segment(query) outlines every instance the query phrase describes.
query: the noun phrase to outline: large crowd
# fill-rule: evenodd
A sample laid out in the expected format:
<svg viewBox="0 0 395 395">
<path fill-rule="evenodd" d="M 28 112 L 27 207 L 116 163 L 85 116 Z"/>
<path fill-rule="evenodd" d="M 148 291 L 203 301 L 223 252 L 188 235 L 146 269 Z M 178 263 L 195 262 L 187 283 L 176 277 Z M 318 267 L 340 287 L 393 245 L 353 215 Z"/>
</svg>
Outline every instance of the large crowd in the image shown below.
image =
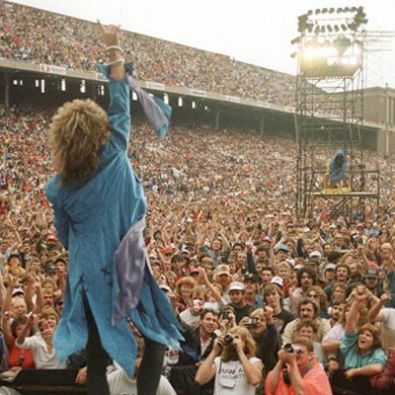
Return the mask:
<svg viewBox="0 0 395 395">
<path fill-rule="evenodd" d="M 159 141 L 146 123 L 137 122 L 133 127 L 128 153 L 134 169 L 142 181 L 149 205 L 145 241 L 154 277 L 171 302 L 183 331 L 184 340 L 180 350 L 168 348 L 158 394 L 281 394 L 301 393 L 316 394 L 314 388 L 329 394 L 332 390 L 325 383 L 361 394 L 390 394 L 395 388 L 395 201 L 392 190 L 395 159 L 364 151 L 366 168 L 380 168 L 380 211 L 373 204 L 349 217 L 331 218 L 332 202 L 314 207 L 311 218 L 297 219 L 294 206 L 296 186 L 295 170 L 296 144 L 292 138 L 270 136 L 244 130 L 215 130 L 207 125 L 174 124 L 165 140 Z M 58 359 L 51 340 L 62 312 L 64 296 L 67 285 L 68 255 L 56 236 L 52 210 L 42 190 L 52 173 L 46 135 L 53 111 L 15 105 L 9 110 L 0 108 L 0 306 L 1 313 L 0 372 L 39 369 L 76 369 L 76 384 L 86 383 L 87 371 L 84 350 L 63 362 Z M 286 105 L 293 99 L 288 94 L 293 82 L 290 76 L 236 62 L 224 56 L 200 51 L 125 31 L 131 45 L 126 51 L 138 64 L 138 78 L 255 98 Z M 90 44 L 94 26 L 87 22 L 13 4 L 1 2 L 1 55 L 6 58 L 54 64 L 77 69 L 92 70 L 102 50 Z M 134 382 L 116 364 L 109 360 L 108 380 L 112 394 L 133 393 Z M 141 341 L 141 336 L 131 323 L 133 334 Z M 366 188 L 371 188 L 376 180 L 367 179 Z"/>
<path fill-rule="evenodd" d="M 175 312 L 185 327 L 186 342 L 182 351 L 168 350 L 162 385 L 171 385 L 178 394 L 210 393 L 212 386 L 206 383 L 207 372 L 197 374 L 195 357 L 201 362 L 212 352 L 216 337 L 231 330 L 238 332 L 240 326 L 248 329 L 248 333 L 240 332 L 242 336 L 252 336 L 255 346 L 254 358 L 259 358 L 264 378 L 276 368 L 281 344 L 291 343 L 301 336 L 313 340 L 315 361 L 326 369 L 334 384 L 346 387 L 364 385 L 366 377 L 346 381 L 341 373 L 356 366 L 343 361 L 342 355 L 348 324 L 358 331 L 382 329 L 382 338 L 377 337 L 373 347 L 382 350 L 380 366 L 387 370 L 386 360 L 393 360 L 390 347 L 394 345 L 392 320 L 395 304 L 394 249 L 395 245 L 394 202 L 391 191 L 394 160 L 365 152 L 369 166 L 381 168 L 382 206 L 387 210 L 379 214 L 373 210 L 371 220 L 350 223 L 345 219 L 331 220 L 323 206 L 313 219 L 297 222 L 294 209 L 296 145 L 292 139 L 258 135 L 255 131 L 214 130 L 207 126 L 174 125 L 167 138 L 161 142 L 144 122 L 134 125 L 129 153 L 133 166 L 143 182 L 149 204 L 146 234 L 146 244 L 155 278 L 172 301 Z M 51 112 L 14 106 L 8 111 L 1 109 L 0 130 L 0 154 L 1 278 L 2 330 L 4 346 L 2 369 L 21 367 L 25 369 L 79 367 L 77 382 L 84 383 L 87 369 L 73 358 L 65 364 L 59 361 L 50 346 L 53 333 L 61 313 L 67 274 L 67 254 L 57 239 L 52 220 L 52 211 L 43 193 L 43 188 L 52 172 L 46 138 Z M 370 388 L 392 388 L 392 381 L 379 368 L 370 380 Z M 131 385 L 118 368 L 108 375 L 115 388 Z M 35 343 L 47 343 L 47 355 L 41 355 Z M 358 309 L 358 320 L 350 321 L 348 313 Z M 367 322 L 382 321 L 366 329 Z M 364 359 L 357 368 L 370 364 Z"/>
<path fill-rule="evenodd" d="M 123 37 L 125 55 L 136 62 L 136 79 L 159 82 L 171 86 L 180 86 L 228 95 L 261 100 L 274 104 L 285 106 L 293 105 L 295 96 L 295 77 L 272 70 L 237 61 L 227 56 L 200 50 L 170 42 L 127 31 L 123 31 Z M 7 59 L 20 60 L 32 63 L 40 63 L 60 66 L 77 70 L 95 71 L 95 64 L 102 58 L 102 48 L 91 44 L 96 34 L 93 23 L 4 1 L 0 5 L 0 57 Z"/>
</svg>

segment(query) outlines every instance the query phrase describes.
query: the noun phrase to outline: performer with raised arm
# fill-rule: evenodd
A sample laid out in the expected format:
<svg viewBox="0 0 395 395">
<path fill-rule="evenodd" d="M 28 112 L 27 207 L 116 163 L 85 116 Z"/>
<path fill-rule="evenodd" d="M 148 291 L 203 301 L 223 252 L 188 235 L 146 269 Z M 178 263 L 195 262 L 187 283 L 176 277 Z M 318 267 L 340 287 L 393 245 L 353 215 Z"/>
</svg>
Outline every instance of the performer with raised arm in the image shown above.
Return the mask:
<svg viewBox="0 0 395 395">
<path fill-rule="evenodd" d="M 63 105 L 54 117 L 49 132 L 49 141 L 53 154 L 54 165 L 57 175 L 46 185 L 46 193 L 53 206 L 58 237 L 69 252 L 69 270 L 64 302 L 64 310 L 53 341 L 59 357 L 62 361 L 77 350 L 87 347 L 88 394 L 109 394 L 105 373 L 108 357 L 114 360 L 131 376 L 134 368 L 137 345 L 129 327 L 128 319 L 133 321 L 145 338 L 145 352 L 137 377 L 139 395 L 151 395 L 155 393 L 160 376 L 165 345 L 176 347 L 181 336 L 169 302 L 152 277 L 145 248 L 143 234 L 145 223 L 146 202 L 141 183 L 132 168 L 127 155 L 131 122 L 129 88 L 132 82 L 126 74 L 119 27 L 99 25 L 110 61 L 101 71 L 109 78 L 109 90 L 110 100 L 108 114 L 92 100 L 74 100 Z M 155 102 L 141 104 L 149 109 L 155 108 Z M 163 127 L 158 127 L 157 133 L 163 136 Z M 151 114 L 154 119 L 158 120 L 157 114 Z M 144 99 L 151 100 L 146 93 Z"/>
</svg>

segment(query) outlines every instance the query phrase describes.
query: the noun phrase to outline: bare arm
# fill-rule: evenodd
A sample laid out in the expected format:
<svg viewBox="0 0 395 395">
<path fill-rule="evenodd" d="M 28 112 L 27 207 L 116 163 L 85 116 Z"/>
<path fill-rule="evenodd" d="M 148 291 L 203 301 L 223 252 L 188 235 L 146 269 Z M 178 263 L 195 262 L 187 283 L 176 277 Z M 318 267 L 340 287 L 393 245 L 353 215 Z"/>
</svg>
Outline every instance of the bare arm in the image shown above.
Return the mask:
<svg viewBox="0 0 395 395">
<path fill-rule="evenodd" d="M 9 311 L 11 310 L 12 294 L 14 290 L 15 286 L 15 279 L 9 273 L 8 275 L 8 286 L 5 297 L 4 306 L 4 311 Z"/>
<path fill-rule="evenodd" d="M 370 322 L 382 321 L 383 320 L 383 316 L 379 314 L 381 309 L 382 309 L 386 302 L 390 300 L 389 294 L 385 293 L 383 294 L 382 294 L 380 298 L 372 307 L 369 311 L 368 314 L 368 318 Z"/>
<path fill-rule="evenodd" d="M 348 317 L 346 321 L 345 328 L 346 335 L 347 334 L 353 333 L 353 332 L 356 328 L 357 323 L 359 316 L 359 312 L 360 304 L 367 296 L 367 294 L 361 294 L 355 293 L 355 298 L 352 304 L 352 306 Z"/>
<path fill-rule="evenodd" d="M 220 293 L 218 291 L 209 280 L 205 271 L 204 268 L 200 267 L 199 266 L 198 270 L 201 276 L 202 275 L 203 276 L 205 283 L 208 289 L 212 295 L 216 302 L 220 303 L 222 302 L 222 298 Z"/>
<path fill-rule="evenodd" d="M 290 376 L 291 382 L 295 392 L 295 395 L 304 395 L 303 384 L 303 380 L 298 368 L 297 364 L 295 359 L 294 358 L 290 364 L 291 369 L 290 370 Z"/>
<path fill-rule="evenodd" d="M 12 334 L 9 322 L 10 318 L 10 313 L 6 311 L 6 312 L 3 313 L 2 318 L 2 328 L 4 336 L 5 341 L 8 348 L 10 350 L 14 340 L 14 338 Z"/>
<path fill-rule="evenodd" d="M 262 378 L 262 363 L 251 363 L 249 359 L 245 354 L 243 349 L 243 345 L 240 338 L 235 338 L 233 344 L 235 345 L 238 355 L 240 361 L 243 367 L 246 378 L 249 384 L 254 386 L 258 386 L 261 382 Z"/>
<path fill-rule="evenodd" d="M 383 371 L 383 366 L 378 363 L 374 363 L 376 364 L 371 364 L 358 368 L 353 368 L 346 371 L 345 374 L 346 378 L 351 379 L 354 377 L 359 376 L 372 376 L 377 374 Z"/>
<path fill-rule="evenodd" d="M 326 341 L 321 343 L 322 348 L 326 353 L 330 353 L 338 350 L 340 346 L 341 342 L 342 341 L 334 340 L 328 340 Z"/>
<path fill-rule="evenodd" d="M 124 62 L 121 50 L 117 48 L 113 48 L 109 50 L 109 55 L 110 63 L 115 63 L 111 65 L 111 77 L 114 79 L 120 80 L 125 77 Z M 103 25 L 99 22 L 98 24 L 102 34 L 104 42 L 108 47 L 119 47 L 120 41 L 120 27 L 113 25 Z"/>
<path fill-rule="evenodd" d="M 206 359 L 201 363 L 198 369 L 195 377 L 195 381 L 200 385 L 203 385 L 209 382 L 215 375 L 216 371 L 216 367 L 214 361 L 218 353 L 218 351 L 216 351 L 213 347 L 213 349 Z"/>
<path fill-rule="evenodd" d="M 27 305 L 27 311 L 31 313 L 34 309 L 33 297 L 35 288 L 35 280 L 32 274 L 28 274 L 27 277 L 27 284 L 25 296 L 25 300 Z"/>
<path fill-rule="evenodd" d="M 34 314 L 30 314 L 30 315 L 26 323 L 21 332 L 17 338 L 17 343 L 19 346 L 23 345 L 24 342 L 27 336 L 30 332 L 33 325 L 33 323 L 36 317 Z"/>
<path fill-rule="evenodd" d="M 4 309 L 5 302 L 7 291 L 4 285 L 3 280 L 3 278 L 0 274 L 0 309 Z"/>
<path fill-rule="evenodd" d="M 274 394 L 278 384 L 281 372 L 282 372 L 283 362 L 279 359 L 276 364 L 272 371 L 270 372 L 271 374 L 270 388 L 269 389 L 271 394 Z"/>
</svg>

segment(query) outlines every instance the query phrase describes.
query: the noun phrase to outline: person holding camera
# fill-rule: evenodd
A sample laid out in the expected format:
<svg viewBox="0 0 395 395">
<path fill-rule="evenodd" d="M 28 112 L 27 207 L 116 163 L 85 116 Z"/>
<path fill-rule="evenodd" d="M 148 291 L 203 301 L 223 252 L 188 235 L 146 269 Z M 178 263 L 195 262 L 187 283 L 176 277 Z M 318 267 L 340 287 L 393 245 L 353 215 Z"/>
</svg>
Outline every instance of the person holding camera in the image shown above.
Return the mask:
<svg viewBox="0 0 395 395">
<path fill-rule="evenodd" d="M 268 306 L 257 309 L 252 312 L 249 317 L 245 317 L 240 321 L 240 325 L 246 327 L 250 332 L 256 344 L 256 355 L 262 362 L 264 366 L 264 373 L 266 373 L 273 369 L 277 361 L 277 355 L 280 348 L 281 339 L 273 320 L 273 310 Z"/>
<path fill-rule="evenodd" d="M 255 343 L 250 333 L 247 328 L 239 326 L 235 326 L 224 336 L 220 336 L 215 340 L 213 348 L 208 357 L 201 363 L 195 377 L 195 381 L 201 385 L 207 383 L 214 378 L 215 379 L 214 390 L 214 395 L 228 395 L 233 394 L 254 395 L 256 387 L 261 383 L 262 377 L 262 364 L 261 360 L 255 357 Z"/>
<path fill-rule="evenodd" d="M 204 309 L 201 313 L 201 319 L 200 324 L 197 328 L 193 328 L 187 325 L 184 325 L 183 335 L 185 340 L 181 342 L 181 351 L 179 354 L 178 361 L 171 368 L 169 372 L 169 381 L 179 395 L 199 395 L 206 394 L 209 386 L 198 386 L 194 380 L 198 367 L 204 359 L 208 357 L 213 348 L 216 335 L 215 331 L 218 329 L 218 312 L 208 309 Z"/>
<path fill-rule="evenodd" d="M 216 333 L 218 336 L 223 335 L 225 335 L 232 327 L 236 326 L 236 316 L 235 311 L 233 307 L 229 305 L 226 305 L 222 310 L 219 315 L 218 326 Z"/>
<path fill-rule="evenodd" d="M 314 350 L 312 341 L 306 338 L 300 337 L 295 339 L 292 344 L 288 343 L 278 352 L 279 359 L 273 370 L 268 374 L 265 385 L 265 395 L 293 395 L 297 394 L 310 395 L 332 395 L 332 390 L 327 376 L 323 368 L 315 360 L 313 352 Z"/>
</svg>

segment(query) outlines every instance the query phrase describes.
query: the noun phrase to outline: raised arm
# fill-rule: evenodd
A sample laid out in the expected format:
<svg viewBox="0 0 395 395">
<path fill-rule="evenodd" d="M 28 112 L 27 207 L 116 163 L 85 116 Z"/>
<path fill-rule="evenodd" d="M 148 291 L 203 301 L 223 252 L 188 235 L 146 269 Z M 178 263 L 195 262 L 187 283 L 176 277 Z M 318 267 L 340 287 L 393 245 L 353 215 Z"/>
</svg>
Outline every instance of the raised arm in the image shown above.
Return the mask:
<svg viewBox="0 0 395 395">
<path fill-rule="evenodd" d="M 359 316 L 359 311 L 361 303 L 368 296 L 365 294 L 355 294 L 355 298 L 352 304 L 350 312 L 348 317 L 346 321 L 345 328 L 346 334 L 350 334 L 354 332 L 356 329 L 357 323 Z"/>
<path fill-rule="evenodd" d="M 376 302 L 369 311 L 368 314 L 368 318 L 370 322 L 382 321 L 383 317 L 380 316 L 380 312 L 383 307 L 391 298 L 387 293 L 383 293 L 380 298 L 380 299 L 376 301 Z"/>
<path fill-rule="evenodd" d="M 2 328 L 6 344 L 9 350 L 11 349 L 14 339 L 11 330 L 9 320 L 10 322 L 11 317 L 10 312 L 6 311 L 5 311 L 2 316 Z"/>
<path fill-rule="evenodd" d="M 103 25 L 99 23 L 98 25 L 102 35 L 104 44 L 106 45 L 106 51 L 109 57 L 109 70 L 103 70 L 104 73 L 108 72 L 110 80 L 109 87 L 109 92 L 110 100 L 108 113 L 112 135 L 110 141 L 117 150 L 126 151 L 128 146 L 130 129 L 131 125 L 129 87 L 125 77 L 125 60 L 123 57 L 123 51 L 120 45 L 120 30 L 119 26 L 109 25 Z"/>
<path fill-rule="evenodd" d="M 31 313 L 29 316 L 27 321 L 25 325 L 20 333 L 17 338 L 17 342 L 16 343 L 18 347 L 22 348 L 26 348 L 26 345 L 24 345 L 26 337 L 27 337 L 30 332 L 33 325 L 37 317 L 35 314 Z"/>
<path fill-rule="evenodd" d="M 221 351 L 224 346 L 224 343 L 222 337 L 217 337 L 214 342 L 213 348 L 208 356 L 200 365 L 195 376 L 195 380 L 199 385 L 203 385 L 207 383 L 215 376 L 216 372 L 216 368 L 214 360 L 219 355 Z"/>
<path fill-rule="evenodd" d="M 200 276 L 202 276 L 207 287 L 212 296 L 213 296 L 214 300 L 220 304 L 223 304 L 223 300 L 221 295 L 218 291 L 213 285 L 208 278 L 207 274 L 204 268 L 202 267 L 198 267 L 198 269 Z"/>
</svg>

